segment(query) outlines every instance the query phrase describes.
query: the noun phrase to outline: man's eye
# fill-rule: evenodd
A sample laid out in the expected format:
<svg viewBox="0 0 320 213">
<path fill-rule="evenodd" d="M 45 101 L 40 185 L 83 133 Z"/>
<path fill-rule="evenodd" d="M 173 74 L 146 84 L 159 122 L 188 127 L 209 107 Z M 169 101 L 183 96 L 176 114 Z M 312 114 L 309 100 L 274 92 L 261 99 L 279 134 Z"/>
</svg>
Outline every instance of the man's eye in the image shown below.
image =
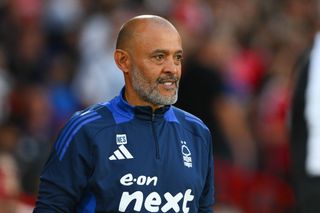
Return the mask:
<svg viewBox="0 0 320 213">
<path fill-rule="evenodd" d="M 184 58 L 183 57 L 182 55 L 176 55 L 176 60 L 180 61 Z"/>
<path fill-rule="evenodd" d="M 162 61 L 164 59 L 164 55 L 155 55 L 154 58 L 158 61 Z"/>
<path fill-rule="evenodd" d="M 176 64 L 180 64 L 182 62 L 183 58 L 183 56 L 179 54 L 175 55 L 175 58 L 174 59 Z"/>
</svg>

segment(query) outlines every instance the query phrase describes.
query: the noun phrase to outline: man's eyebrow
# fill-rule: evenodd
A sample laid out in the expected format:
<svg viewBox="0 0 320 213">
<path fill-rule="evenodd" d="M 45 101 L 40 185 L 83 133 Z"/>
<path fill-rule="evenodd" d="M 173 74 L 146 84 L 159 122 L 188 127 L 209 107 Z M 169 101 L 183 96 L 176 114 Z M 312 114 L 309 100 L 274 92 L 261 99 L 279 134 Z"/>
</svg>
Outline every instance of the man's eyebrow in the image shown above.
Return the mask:
<svg viewBox="0 0 320 213">
<path fill-rule="evenodd" d="M 159 49 L 155 49 L 157 50 L 152 51 L 152 55 L 153 54 L 161 53 L 168 54 L 171 52 L 169 50 Z M 181 54 L 184 52 L 182 50 L 178 50 L 173 53 L 175 54 Z"/>
<path fill-rule="evenodd" d="M 169 51 L 167 50 L 161 49 L 157 49 L 153 51 L 152 50 L 152 54 L 162 53 L 167 54 L 169 54 Z"/>
<path fill-rule="evenodd" d="M 174 53 L 178 54 L 183 54 L 183 50 L 179 50 Z"/>
</svg>

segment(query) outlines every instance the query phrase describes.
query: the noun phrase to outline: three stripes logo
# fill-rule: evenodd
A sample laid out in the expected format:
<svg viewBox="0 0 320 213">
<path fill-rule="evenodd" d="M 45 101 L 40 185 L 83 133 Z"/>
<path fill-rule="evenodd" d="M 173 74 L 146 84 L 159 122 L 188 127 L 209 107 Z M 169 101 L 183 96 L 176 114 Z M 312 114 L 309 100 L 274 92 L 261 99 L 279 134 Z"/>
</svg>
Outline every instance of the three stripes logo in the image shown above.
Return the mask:
<svg viewBox="0 0 320 213">
<path fill-rule="evenodd" d="M 126 147 L 123 145 L 128 143 L 127 142 L 126 134 L 118 134 L 117 133 L 116 138 L 117 145 L 119 145 L 118 149 L 114 151 L 112 155 L 109 158 L 109 160 L 120 160 L 129 159 L 133 159 L 133 157 Z"/>
</svg>

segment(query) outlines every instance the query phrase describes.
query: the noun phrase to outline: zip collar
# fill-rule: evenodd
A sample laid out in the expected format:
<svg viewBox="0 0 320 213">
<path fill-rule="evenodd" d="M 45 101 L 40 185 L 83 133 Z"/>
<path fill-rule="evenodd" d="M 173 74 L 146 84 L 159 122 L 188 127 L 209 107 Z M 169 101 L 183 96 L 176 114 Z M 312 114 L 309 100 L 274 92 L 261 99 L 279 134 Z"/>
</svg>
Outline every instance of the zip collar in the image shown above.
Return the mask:
<svg viewBox="0 0 320 213">
<path fill-rule="evenodd" d="M 150 120 L 154 121 L 163 119 L 168 120 L 176 120 L 175 115 L 173 119 L 173 115 L 172 106 L 170 105 L 166 105 L 157 109 L 153 112 L 152 107 L 148 106 L 133 106 L 128 103 L 124 98 L 124 88 L 122 88 L 119 95 L 113 99 L 111 100 L 110 104 L 113 105 L 113 106 L 111 111 L 119 113 L 123 116 L 125 116 L 129 121 L 133 118 L 137 118 L 143 120 Z"/>
</svg>

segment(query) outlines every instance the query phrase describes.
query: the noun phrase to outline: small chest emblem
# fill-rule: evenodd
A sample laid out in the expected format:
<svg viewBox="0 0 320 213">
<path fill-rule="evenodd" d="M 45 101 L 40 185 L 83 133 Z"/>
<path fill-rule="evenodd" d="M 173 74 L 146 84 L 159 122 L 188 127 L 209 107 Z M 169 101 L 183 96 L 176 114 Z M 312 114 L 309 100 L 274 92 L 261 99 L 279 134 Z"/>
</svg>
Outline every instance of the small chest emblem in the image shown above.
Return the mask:
<svg viewBox="0 0 320 213">
<path fill-rule="evenodd" d="M 113 153 L 110 157 L 109 155 L 109 160 L 120 160 L 129 159 L 133 159 L 133 157 L 129 151 L 124 145 L 127 144 L 127 139 L 126 134 L 117 134 L 116 137 L 116 142 L 118 146 L 118 147 Z"/>
<path fill-rule="evenodd" d="M 192 166 L 192 158 L 190 149 L 187 146 L 186 141 L 181 141 L 181 152 L 183 157 L 184 165 L 185 166 L 189 168 L 193 167 Z"/>
<path fill-rule="evenodd" d="M 117 134 L 116 137 L 116 141 L 117 145 L 122 145 L 127 144 L 127 139 L 126 134 Z"/>
</svg>

